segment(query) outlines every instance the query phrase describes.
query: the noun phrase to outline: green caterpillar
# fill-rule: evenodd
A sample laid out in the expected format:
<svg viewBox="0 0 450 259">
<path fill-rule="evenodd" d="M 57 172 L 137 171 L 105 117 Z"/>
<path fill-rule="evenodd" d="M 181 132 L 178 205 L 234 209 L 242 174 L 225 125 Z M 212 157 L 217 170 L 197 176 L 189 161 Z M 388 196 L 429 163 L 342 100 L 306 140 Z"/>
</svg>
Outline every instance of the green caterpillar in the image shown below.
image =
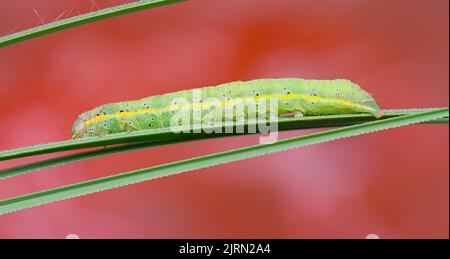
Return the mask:
<svg viewBox="0 0 450 259">
<path fill-rule="evenodd" d="M 187 115 L 191 115 L 197 111 L 200 122 L 189 117 L 189 123 L 194 124 L 198 123 L 207 124 L 213 121 L 235 121 L 248 118 L 262 113 L 260 109 L 250 109 L 251 104 L 257 106 L 262 101 L 277 100 L 276 114 L 280 116 L 286 115 L 301 116 L 342 114 L 369 113 L 378 118 L 383 114 L 373 97 L 357 85 L 348 80 L 339 79 L 333 80 L 309 80 L 294 78 L 281 78 L 279 79 L 260 79 L 242 82 L 242 81 L 227 83 L 216 86 L 187 90 L 144 98 L 139 100 L 105 104 L 79 115 L 73 126 L 72 133 L 72 138 L 79 138 L 148 129 L 170 128 L 175 115 L 181 113 Z M 239 111 L 224 116 L 221 109 Z"/>
</svg>

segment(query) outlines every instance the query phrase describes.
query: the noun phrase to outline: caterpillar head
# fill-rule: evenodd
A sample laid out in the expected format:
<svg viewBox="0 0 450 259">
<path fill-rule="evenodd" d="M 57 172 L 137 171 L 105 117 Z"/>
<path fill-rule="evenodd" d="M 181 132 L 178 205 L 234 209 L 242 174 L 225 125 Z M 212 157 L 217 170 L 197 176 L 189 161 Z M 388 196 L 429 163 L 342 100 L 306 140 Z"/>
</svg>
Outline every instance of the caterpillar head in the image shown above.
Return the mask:
<svg viewBox="0 0 450 259">
<path fill-rule="evenodd" d="M 81 114 L 76 120 L 73 125 L 72 130 L 72 138 L 74 139 L 83 137 L 87 132 L 87 127 L 85 123 L 85 119 L 84 119 Z"/>
<path fill-rule="evenodd" d="M 92 120 L 98 117 L 99 117 L 107 115 L 107 111 L 105 111 L 104 105 L 99 107 L 98 107 L 89 111 L 80 114 L 74 123 L 72 127 L 72 139 L 85 137 L 91 135 L 92 135 L 93 127 L 88 125 L 93 122 L 92 121 Z"/>
</svg>

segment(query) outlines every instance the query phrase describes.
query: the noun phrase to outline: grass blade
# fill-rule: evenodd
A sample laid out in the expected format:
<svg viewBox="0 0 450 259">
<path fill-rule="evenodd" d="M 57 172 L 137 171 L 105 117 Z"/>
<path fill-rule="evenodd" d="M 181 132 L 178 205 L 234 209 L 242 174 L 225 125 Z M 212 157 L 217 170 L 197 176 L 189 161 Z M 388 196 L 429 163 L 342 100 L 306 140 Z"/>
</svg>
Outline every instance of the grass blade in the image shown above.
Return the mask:
<svg viewBox="0 0 450 259">
<path fill-rule="evenodd" d="M 229 136 L 233 135 L 228 135 L 218 134 L 214 135 L 210 134 L 207 136 L 200 136 L 194 135 L 199 138 L 173 139 L 175 140 L 152 142 L 141 142 L 129 144 L 124 144 L 116 146 L 102 148 L 85 152 L 81 152 L 49 159 L 0 170 L 0 180 L 48 168 L 80 161 L 99 157 L 142 149 L 166 145 L 170 145 L 183 142 L 194 141 L 205 139 L 205 137 L 215 138 Z M 432 121 L 428 121 L 428 123 L 448 123 L 448 119 L 442 118 Z M 389 116 L 393 116 L 393 114 L 405 113 L 405 111 L 397 110 L 388 112 Z M 410 115 L 412 110 L 407 110 Z"/>
<path fill-rule="evenodd" d="M 0 170 L 0 180 L 6 179 L 12 177 L 49 168 L 81 161 L 89 159 L 127 152 L 148 148 L 160 146 L 169 145 L 185 142 L 195 141 L 198 139 L 192 138 L 187 138 L 183 139 L 178 139 L 166 141 L 152 142 L 140 142 L 136 143 L 119 145 L 108 147 L 67 155 L 62 156 L 39 161 Z M 209 136 L 214 137 L 213 134 Z"/>
<path fill-rule="evenodd" d="M 142 0 L 138 1 L 103 9 L 85 14 L 79 15 L 53 22 L 15 33 L 0 37 L 0 48 L 16 43 L 58 31 L 85 24 L 109 18 L 150 8 L 170 4 L 187 0 Z"/>
<path fill-rule="evenodd" d="M 8 160 L 25 157 L 51 153 L 88 148 L 129 143 L 170 141 L 177 140 L 181 141 L 187 138 L 200 138 L 223 137 L 224 134 L 213 135 L 209 134 L 176 134 L 167 129 L 161 129 L 159 130 L 147 130 L 128 133 L 113 134 L 102 137 L 87 138 L 81 139 L 69 140 L 19 148 L 0 152 L 0 161 Z M 352 115 L 308 116 L 296 118 L 279 118 L 278 125 L 280 131 L 288 130 L 346 126 L 375 120 L 372 116 L 363 114 L 354 114 Z M 436 109 L 406 109 L 402 110 L 386 110 L 384 115 L 381 119 L 391 118 L 404 115 L 412 114 L 424 111 L 431 111 Z M 430 121 L 430 123 L 448 123 L 448 116 L 437 120 Z M 256 124 L 255 122 L 247 122 L 243 124 L 245 127 Z M 237 133 L 233 135 L 241 135 L 243 134 Z"/>
<path fill-rule="evenodd" d="M 2 170 L 0 170 L 0 180 L 23 174 L 61 165 L 72 163 L 80 161 L 87 159 L 99 157 L 109 155 L 137 150 L 145 148 L 153 147 L 165 144 L 173 144 L 169 142 L 158 143 L 158 142 L 151 143 L 143 142 L 145 143 L 140 143 L 116 146 L 99 149 L 67 155 L 35 162 L 14 167 Z"/>
<path fill-rule="evenodd" d="M 413 113 L 413 114 L 365 123 L 297 137 L 281 140 L 273 143 L 257 145 L 209 155 L 162 165 L 119 174 L 55 188 L 2 200 L 0 200 L 0 215 L 36 206 L 106 190 L 161 177 L 231 162 L 305 146 L 373 132 L 386 129 L 448 117 L 449 112 L 449 108 L 441 108 L 428 111 Z"/>
</svg>

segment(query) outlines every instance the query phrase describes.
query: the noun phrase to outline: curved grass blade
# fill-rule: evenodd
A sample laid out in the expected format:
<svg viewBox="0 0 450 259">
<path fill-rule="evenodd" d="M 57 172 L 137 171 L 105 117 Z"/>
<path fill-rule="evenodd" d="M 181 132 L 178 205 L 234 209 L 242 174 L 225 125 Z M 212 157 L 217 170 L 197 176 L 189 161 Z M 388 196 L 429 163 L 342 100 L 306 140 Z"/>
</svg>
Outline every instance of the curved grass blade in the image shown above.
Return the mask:
<svg viewBox="0 0 450 259">
<path fill-rule="evenodd" d="M 0 170 L 0 180 L 23 174 L 61 165 L 72 163 L 84 160 L 89 158 L 93 158 L 125 152 L 158 146 L 163 144 L 155 143 L 149 143 L 145 142 L 143 143 L 139 143 L 126 145 L 122 145 L 110 147 L 72 154 L 49 159 L 22 165 L 2 170 Z M 164 142 L 164 144 L 172 144 L 168 142 Z"/>
<path fill-rule="evenodd" d="M 449 112 L 449 108 L 442 108 L 388 119 L 380 120 L 321 132 L 282 140 L 273 143 L 256 145 L 224 152 L 198 157 L 157 166 L 114 175 L 55 188 L 2 200 L 0 200 L 0 215 L 58 201 L 106 190 L 157 178 L 231 162 L 305 146 L 373 132 L 441 118 L 448 116 Z"/>
<path fill-rule="evenodd" d="M 170 4 L 187 0 L 142 0 L 125 4 L 103 9 L 96 11 L 64 19 L 39 26 L 26 30 L 0 37 L 0 48 L 16 43 L 58 31 L 85 24 L 109 18 L 150 8 Z"/>
<path fill-rule="evenodd" d="M 0 161 L 8 160 L 25 157 L 58 152 L 88 148 L 129 143 L 146 142 L 154 142 L 178 140 L 195 137 L 202 138 L 221 137 L 225 134 L 220 134 L 216 136 L 209 136 L 212 134 L 175 134 L 169 129 L 160 129 L 158 130 L 146 130 L 128 133 L 113 134 L 102 137 L 97 137 L 69 140 L 19 148 L 0 152 Z M 346 126 L 376 120 L 372 116 L 363 114 L 354 114 L 352 115 L 309 116 L 293 118 L 279 118 L 278 125 L 280 131 L 286 130 L 320 128 Z M 404 115 L 417 113 L 419 112 L 436 110 L 436 107 L 431 109 L 417 109 L 395 110 L 386 110 L 384 115 L 381 119 L 391 118 Z M 431 121 L 433 123 L 448 123 L 448 116 L 446 117 Z M 235 125 L 247 127 L 257 123 L 251 121 L 241 124 Z M 239 132 L 234 135 L 242 135 Z"/>
<path fill-rule="evenodd" d="M 205 137 L 214 138 L 225 137 L 234 135 L 210 134 L 206 136 L 198 135 L 193 135 L 193 137 L 182 139 L 176 139 L 167 141 L 135 143 L 102 148 L 85 152 L 81 152 L 77 153 L 44 160 L 1 170 L 0 171 L 0 180 L 32 172 L 38 171 L 43 169 L 76 162 L 99 157 L 142 149 L 166 145 L 170 145 L 183 142 L 195 141 L 205 139 Z M 428 123 L 448 123 L 448 119 L 443 118 L 426 122 Z M 397 114 L 400 110 L 388 111 L 389 115 Z M 411 113 L 411 109 L 407 111 Z M 290 130 L 288 128 L 284 130 Z"/>
<path fill-rule="evenodd" d="M 185 142 L 189 142 L 199 140 L 195 138 L 186 138 L 184 139 L 178 139 L 166 141 L 152 142 L 141 142 L 129 144 L 125 144 L 108 147 L 72 154 L 62 156 L 39 161 L 0 170 L 0 180 L 6 179 L 12 177 L 28 173 L 38 171 L 44 169 L 77 162 L 88 159 L 96 158 L 126 152 L 134 151 L 142 149 L 160 146 L 169 145 Z M 210 135 L 211 139 L 212 138 L 217 135 Z"/>
</svg>

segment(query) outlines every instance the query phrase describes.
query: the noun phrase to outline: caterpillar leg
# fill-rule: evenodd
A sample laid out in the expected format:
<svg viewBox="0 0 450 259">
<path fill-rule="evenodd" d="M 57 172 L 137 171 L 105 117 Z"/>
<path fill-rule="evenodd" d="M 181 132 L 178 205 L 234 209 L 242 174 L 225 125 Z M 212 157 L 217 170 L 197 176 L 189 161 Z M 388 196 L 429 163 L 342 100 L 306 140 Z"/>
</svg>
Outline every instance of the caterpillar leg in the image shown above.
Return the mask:
<svg viewBox="0 0 450 259">
<path fill-rule="evenodd" d="M 265 121 L 269 119 L 269 114 L 265 113 L 259 113 L 257 117 L 258 121 Z"/>
<path fill-rule="evenodd" d="M 125 132 L 130 133 L 130 132 L 138 130 L 138 128 L 131 122 L 127 122 L 124 124 L 124 128 Z"/>
<path fill-rule="evenodd" d="M 98 130 L 97 133 L 98 136 L 101 137 L 105 136 L 109 134 L 109 131 L 102 129 L 100 130 Z"/>
<path fill-rule="evenodd" d="M 301 106 L 297 107 L 299 106 L 295 107 L 296 108 L 292 111 L 294 115 L 294 117 L 304 117 L 306 114 L 306 109 Z"/>
<path fill-rule="evenodd" d="M 202 125 L 208 126 L 212 126 L 214 123 L 214 118 L 211 116 L 205 116 L 202 121 Z"/>
<path fill-rule="evenodd" d="M 297 118 L 300 117 L 304 117 L 305 116 L 304 113 L 297 111 L 299 112 L 294 112 L 293 116 Z"/>
<path fill-rule="evenodd" d="M 281 117 L 304 117 L 305 115 L 305 113 L 301 111 L 295 111 L 288 113 L 280 114 Z"/>
</svg>

